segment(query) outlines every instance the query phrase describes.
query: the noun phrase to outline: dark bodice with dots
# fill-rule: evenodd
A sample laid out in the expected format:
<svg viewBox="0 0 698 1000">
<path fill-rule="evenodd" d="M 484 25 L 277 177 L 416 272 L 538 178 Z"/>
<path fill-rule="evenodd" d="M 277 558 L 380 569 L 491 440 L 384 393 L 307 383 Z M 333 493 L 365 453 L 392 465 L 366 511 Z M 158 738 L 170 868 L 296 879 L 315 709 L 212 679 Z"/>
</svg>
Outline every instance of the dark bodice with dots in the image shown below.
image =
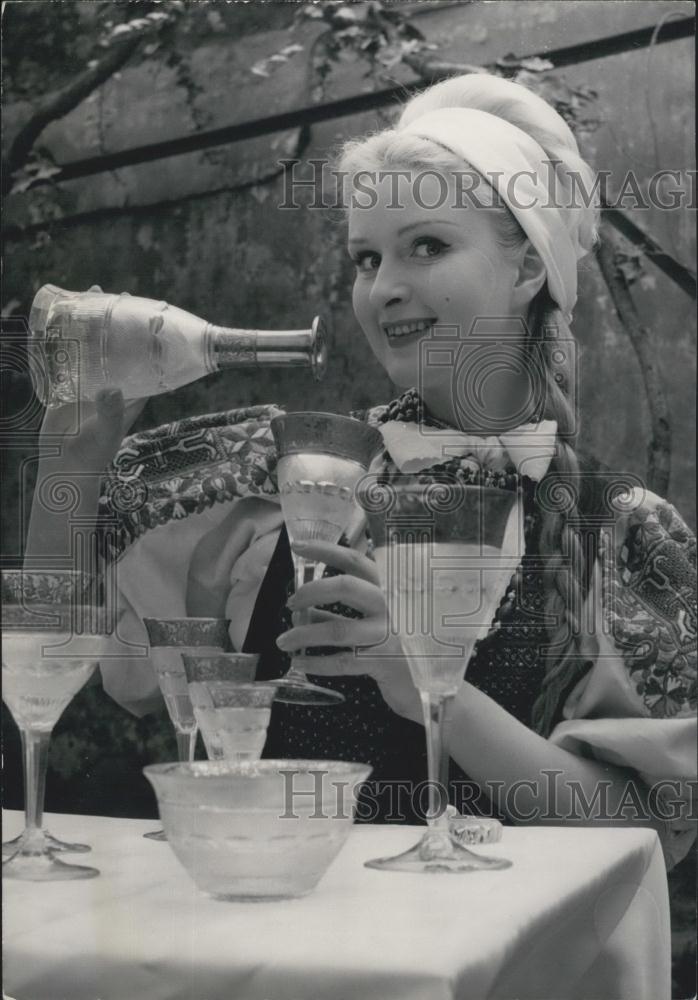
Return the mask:
<svg viewBox="0 0 698 1000">
<path fill-rule="evenodd" d="M 400 820 L 413 822 L 421 820 L 420 806 L 398 788 L 399 782 L 415 785 L 427 778 L 425 733 L 423 727 L 396 714 L 386 704 L 375 681 L 368 676 L 316 677 L 309 673 L 310 680 L 342 692 L 346 702 L 328 707 L 275 704 L 264 753 L 269 758 L 341 759 L 369 763 L 373 769 L 362 818 L 381 821 Z M 541 519 L 535 503 L 536 484 L 524 477 L 522 483 L 524 502 L 525 555 L 498 608 L 488 634 L 477 643 L 467 669 L 467 679 L 525 725 L 530 726 L 533 706 L 540 692 L 545 668 L 539 651 L 550 640 L 545 626 L 543 566 L 539 554 Z M 259 675 L 264 678 L 278 677 L 288 669 L 289 659 L 275 645 L 276 637 L 291 626 L 291 616 L 285 604 L 292 589 L 292 565 L 288 539 L 283 530 L 258 597 L 244 649 L 261 653 Z M 393 408 L 386 412 L 387 419 L 416 419 L 419 411 Z M 450 463 L 428 472 L 453 474 L 459 470 Z M 452 763 L 451 781 L 467 781 L 466 776 Z M 356 616 L 350 609 L 333 605 L 329 609 Z M 489 808 L 481 799 L 474 808 Z"/>
</svg>

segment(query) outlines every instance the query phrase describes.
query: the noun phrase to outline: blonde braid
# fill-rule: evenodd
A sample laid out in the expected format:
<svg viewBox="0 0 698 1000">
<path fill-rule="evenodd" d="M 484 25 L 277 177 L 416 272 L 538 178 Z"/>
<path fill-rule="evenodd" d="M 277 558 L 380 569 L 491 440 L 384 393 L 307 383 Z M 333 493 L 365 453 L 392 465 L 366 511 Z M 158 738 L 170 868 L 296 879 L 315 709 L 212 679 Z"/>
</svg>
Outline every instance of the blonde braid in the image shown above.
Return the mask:
<svg viewBox="0 0 698 1000">
<path fill-rule="evenodd" d="M 579 484 L 579 463 L 574 448 L 568 441 L 576 435 L 576 415 L 568 394 L 572 373 L 559 360 L 561 349 L 556 311 L 545 292 L 542 310 L 538 305 L 531 345 L 544 374 L 543 418 L 558 421 L 558 437 L 555 453 L 547 475 L 538 488 L 536 498 L 542 517 L 539 550 L 547 559 L 544 575 L 546 592 L 545 611 L 550 620 L 549 642 L 545 656 L 547 664 L 542 690 L 534 705 L 532 718 L 534 729 L 548 736 L 561 699 L 582 669 L 579 644 L 584 598 L 585 556 L 579 533 L 580 516 L 578 508 Z"/>
</svg>

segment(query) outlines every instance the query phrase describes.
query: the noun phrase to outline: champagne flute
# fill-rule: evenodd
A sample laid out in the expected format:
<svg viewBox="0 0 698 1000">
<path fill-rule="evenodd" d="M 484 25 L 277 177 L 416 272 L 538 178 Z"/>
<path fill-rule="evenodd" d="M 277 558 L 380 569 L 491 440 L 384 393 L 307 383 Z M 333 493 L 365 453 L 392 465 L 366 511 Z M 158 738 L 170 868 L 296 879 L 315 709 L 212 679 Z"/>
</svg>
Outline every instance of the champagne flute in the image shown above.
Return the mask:
<svg viewBox="0 0 698 1000">
<path fill-rule="evenodd" d="M 382 445 L 382 437 L 377 430 L 358 420 L 329 413 L 299 412 L 275 417 L 270 424 L 279 456 L 277 474 L 282 509 L 291 545 L 296 589 L 322 576 L 325 564 L 304 557 L 294 550 L 294 543 L 318 540 L 336 544 L 344 534 L 350 537 L 358 532 L 363 522 L 363 515 L 355 500 L 355 486 L 365 474 L 373 457 Z M 326 687 L 309 683 L 303 671 L 293 664 L 282 680 L 284 701 L 319 705 L 343 702 L 345 698 L 338 692 Z M 308 623 L 310 617 L 308 612 L 300 612 L 298 624 Z"/>
<path fill-rule="evenodd" d="M 45 781 L 51 732 L 62 713 L 78 690 L 86 683 L 107 648 L 108 636 L 113 630 L 118 615 L 110 615 L 105 608 L 89 602 L 86 590 L 87 576 L 72 570 L 10 570 L 2 570 L 3 622 L 2 674 L 4 699 L 20 730 L 23 752 L 25 804 L 25 829 L 19 838 L 2 847 L 8 857 L 3 862 L 3 877 L 34 881 L 85 879 L 100 874 L 96 868 L 65 863 L 55 856 L 59 851 L 90 851 L 88 845 L 63 844 L 42 828 Z"/>
<path fill-rule="evenodd" d="M 388 483 L 375 476 L 366 477 L 357 496 L 367 514 L 380 580 L 387 598 L 391 631 L 399 637 L 422 702 L 427 742 L 429 806 L 426 831 L 419 843 L 399 856 L 370 860 L 366 866 L 377 869 L 418 872 L 463 872 L 510 867 L 509 860 L 478 855 L 457 843 L 450 836 L 444 789 L 439 783 L 443 744 L 444 709 L 460 687 L 476 641 L 486 633 L 508 578 L 520 561 L 522 540 L 521 507 L 519 491 L 462 484 L 456 481 L 424 484 L 418 476 L 404 475 Z"/>
<path fill-rule="evenodd" d="M 197 617 L 163 618 L 148 618 L 143 619 L 148 635 L 151 651 L 151 658 L 170 719 L 175 729 L 179 762 L 192 762 L 194 755 L 198 728 L 189 694 L 182 656 L 186 652 L 195 652 L 201 654 L 217 654 L 229 646 L 229 619 Z M 167 840 L 163 829 L 144 834 L 147 839 Z"/>
</svg>

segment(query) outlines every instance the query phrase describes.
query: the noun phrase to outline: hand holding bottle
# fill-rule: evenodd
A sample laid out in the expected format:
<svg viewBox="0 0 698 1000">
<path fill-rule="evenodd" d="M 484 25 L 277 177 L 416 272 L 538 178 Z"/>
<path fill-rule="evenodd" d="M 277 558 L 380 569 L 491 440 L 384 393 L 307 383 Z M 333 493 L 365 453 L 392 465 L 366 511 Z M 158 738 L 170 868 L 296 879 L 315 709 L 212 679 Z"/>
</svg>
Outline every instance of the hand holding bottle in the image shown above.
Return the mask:
<svg viewBox="0 0 698 1000">
<path fill-rule="evenodd" d="M 77 473 L 91 471 L 102 471 L 113 459 L 123 439 L 146 405 L 148 399 L 138 399 L 125 402 L 121 390 L 113 387 L 108 387 L 98 392 L 94 402 L 80 401 L 46 409 L 40 432 L 41 445 L 60 445 L 60 465 L 64 471 Z"/>
<path fill-rule="evenodd" d="M 124 437 L 145 406 L 147 399 L 134 400 L 125 405 L 120 389 L 109 388 L 99 391 L 93 403 L 82 401 L 46 409 L 39 437 L 41 448 L 24 556 L 29 559 L 64 557 L 68 562 L 72 557 L 71 517 L 79 516 L 83 529 L 89 527 L 89 517 L 96 522 L 101 474 L 115 455 Z M 67 510 L 51 502 L 51 495 L 66 496 L 70 490 L 76 502 Z"/>
</svg>

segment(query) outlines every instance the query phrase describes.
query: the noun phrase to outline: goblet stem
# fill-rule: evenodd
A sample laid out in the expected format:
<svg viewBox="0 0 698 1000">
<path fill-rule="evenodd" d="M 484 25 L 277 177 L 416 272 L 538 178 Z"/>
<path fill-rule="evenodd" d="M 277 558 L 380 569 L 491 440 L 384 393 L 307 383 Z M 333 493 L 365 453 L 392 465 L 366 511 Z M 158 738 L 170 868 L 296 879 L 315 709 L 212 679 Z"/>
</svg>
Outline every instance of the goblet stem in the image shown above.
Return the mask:
<svg viewBox="0 0 698 1000">
<path fill-rule="evenodd" d="M 16 852 L 3 862 L 3 877 L 35 881 L 68 880 L 90 878 L 99 874 L 98 869 L 67 864 L 55 858 L 55 852 L 51 846 L 51 840 L 42 829 L 45 782 L 51 732 L 21 729 L 25 800 L 25 829 L 19 839 Z"/>
<path fill-rule="evenodd" d="M 316 564 L 295 553 L 293 554 L 294 574 L 294 592 L 298 592 L 306 582 L 311 582 L 306 579 L 306 573 L 310 568 L 311 580 L 316 578 L 315 569 Z M 292 664 L 285 678 L 300 683 L 305 683 L 306 679 L 304 673 Z M 306 609 L 297 612 L 296 621 L 297 625 L 304 625 L 309 623 L 309 613 Z"/>
<path fill-rule="evenodd" d="M 91 851 L 90 845 L 62 841 L 42 827 L 49 745 L 51 732 L 20 730 L 23 752 L 23 765 L 25 788 L 25 819 L 30 805 L 28 788 L 36 789 L 31 793 L 33 798 L 32 810 L 35 815 L 35 827 L 40 830 L 44 845 L 55 852 L 82 853 Z M 19 847 L 24 833 L 12 840 L 2 844 L 3 859 L 11 857 Z M 25 821 L 25 830 L 29 829 L 28 821 Z"/>
<path fill-rule="evenodd" d="M 196 741 L 198 730 L 196 727 L 194 730 L 187 732 L 176 731 L 176 735 L 178 754 L 179 763 L 191 763 L 194 759 Z"/>
<path fill-rule="evenodd" d="M 294 566 L 295 573 L 294 588 L 294 592 L 298 592 L 306 582 L 310 582 L 315 579 L 315 575 L 314 564 L 307 560 L 301 556 L 296 556 Z M 310 615 L 308 609 L 303 609 L 297 612 L 296 621 L 297 625 L 305 625 L 309 623 Z M 292 666 L 289 672 L 302 678 L 304 677 L 301 671 Z M 307 578 L 306 573 L 310 570 L 310 579 Z"/>
<path fill-rule="evenodd" d="M 25 794 L 25 828 L 27 832 L 33 835 L 41 831 L 43 812 L 45 785 L 50 737 L 50 732 L 21 729 L 23 756 Z"/>
<path fill-rule="evenodd" d="M 445 805 L 448 806 L 449 796 L 450 762 L 450 755 L 448 749 L 448 736 L 451 720 L 451 710 L 452 698 L 444 699 L 443 712 L 443 719 L 441 725 L 441 744 L 439 764 L 439 782 L 444 790 L 445 800 Z"/>
<path fill-rule="evenodd" d="M 428 830 L 422 842 L 422 847 L 427 850 L 432 846 L 439 851 L 451 846 L 448 820 L 446 809 L 447 803 L 447 789 L 442 783 L 444 767 L 443 725 L 446 703 L 451 697 L 420 690 L 427 742 L 427 756 L 429 803 L 427 818 Z"/>
<path fill-rule="evenodd" d="M 179 763 L 191 763 L 194 759 L 196 740 L 198 732 L 198 727 L 195 727 L 192 731 L 184 732 L 176 728 L 175 731 L 177 746 L 178 758 Z M 144 838 L 160 842 L 168 840 L 164 829 L 143 833 Z"/>
<path fill-rule="evenodd" d="M 194 759 L 198 727 L 188 732 L 183 732 L 176 728 L 175 732 L 177 744 L 178 759 L 180 763 L 191 763 Z M 167 840 L 164 829 L 145 833 L 143 838 L 161 842 Z"/>
<path fill-rule="evenodd" d="M 457 843 L 450 835 L 449 823 L 447 811 L 447 797 L 444 787 L 438 779 L 443 758 L 443 730 L 444 708 L 452 696 L 436 695 L 426 691 L 420 691 L 427 739 L 427 752 L 429 804 L 427 815 L 427 830 L 417 845 L 400 855 L 375 859 L 366 862 L 366 867 L 385 870 L 430 873 L 463 873 L 475 870 L 495 870 L 509 868 L 512 863 L 506 859 L 478 855 Z"/>
<path fill-rule="evenodd" d="M 277 700 L 284 702 L 313 705 L 326 705 L 344 702 L 344 695 L 329 688 L 311 683 L 304 672 L 294 665 L 293 661 L 282 681 Z M 296 592 L 307 582 L 311 582 L 321 577 L 324 570 L 324 563 L 307 559 L 293 552 L 294 582 Z M 298 625 L 308 624 L 310 620 L 310 611 L 303 610 L 298 612 L 296 621 Z"/>
<path fill-rule="evenodd" d="M 295 581 L 294 579 L 295 590 L 298 591 L 307 582 L 307 574 L 309 569 L 311 575 L 311 579 L 314 578 L 315 567 L 316 563 L 312 560 L 308 560 L 302 556 L 294 552 L 294 571 Z"/>
</svg>

